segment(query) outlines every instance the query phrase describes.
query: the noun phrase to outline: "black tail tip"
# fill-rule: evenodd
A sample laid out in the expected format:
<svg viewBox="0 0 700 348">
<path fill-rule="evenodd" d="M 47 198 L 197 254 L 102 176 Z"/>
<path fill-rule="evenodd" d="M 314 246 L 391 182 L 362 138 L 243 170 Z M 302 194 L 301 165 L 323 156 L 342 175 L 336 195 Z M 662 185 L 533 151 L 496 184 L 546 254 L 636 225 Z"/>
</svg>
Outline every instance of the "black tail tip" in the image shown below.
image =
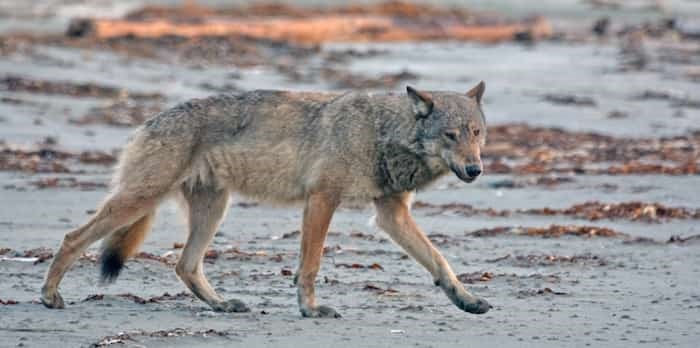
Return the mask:
<svg viewBox="0 0 700 348">
<path fill-rule="evenodd" d="M 119 275 L 124 265 L 124 260 L 119 254 L 119 253 L 113 250 L 105 250 L 102 254 L 100 259 L 101 267 L 101 281 L 104 283 L 110 283 L 114 281 Z"/>
</svg>

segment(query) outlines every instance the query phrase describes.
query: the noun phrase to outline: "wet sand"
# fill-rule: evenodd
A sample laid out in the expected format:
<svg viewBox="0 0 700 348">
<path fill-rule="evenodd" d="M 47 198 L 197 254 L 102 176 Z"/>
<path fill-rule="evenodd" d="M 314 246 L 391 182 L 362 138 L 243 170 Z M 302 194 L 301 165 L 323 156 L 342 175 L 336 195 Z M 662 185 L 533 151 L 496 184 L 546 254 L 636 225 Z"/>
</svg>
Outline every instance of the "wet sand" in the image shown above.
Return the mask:
<svg viewBox="0 0 700 348">
<path fill-rule="evenodd" d="M 83 346 L 172 347 L 209 346 L 287 347 L 293 345 L 457 347 L 466 345 L 515 347 L 608 346 L 693 347 L 700 337 L 700 254 L 698 157 L 700 153 L 700 95 L 696 94 L 699 40 L 684 37 L 681 30 L 641 27 L 643 19 L 661 27 L 663 14 L 634 7 L 608 12 L 601 10 L 557 17 L 558 9 L 542 10 L 557 27 L 552 39 L 531 41 L 510 40 L 496 44 L 468 42 L 336 43 L 309 45 L 246 38 L 186 39 L 68 39 L 61 33 L 0 34 L 0 280 L 0 346 Z M 344 317 L 336 321 L 300 318 L 291 277 L 297 264 L 301 207 L 271 207 L 236 196 L 205 260 L 205 271 L 223 297 L 242 299 L 253 311 L 245 314 L 215 313 L 189 293 L 175 275 L 173 266 L 186 235 L 176 205 L 168 202 L 159 211 L 156 224 L 138 256 L 131 260 L 116 283 L 105 287 L 98 282 L 97 246 L 93 246 L 69 272 L 60 287 L 68 308 L 48 311 L 38 301 L 43 275 L 64 234 L 87 220 L 106 192 L 115 157 L 134 126 L 150 114 L 191 98 L 258 88 L 309 90 L 403 90 L 405 83 L 424 89 L 466 90 L 481 79 L 488 82 L 484 108 L 491 133 L 484 156 L 486 175 L 470 186 L 448 176 L 417 195 L 415 217 L 470 290 L 487 298 L 496 308 L 482 316 L 467 315 L 451 305 L 426 272 L 369 223 L 373 208 L 342 208 L 333 219 L 317 287 L 320 303 L 334 306 Z M 589 30 L 600 13 L 611 14 L 612 24 L 607 35 L 597 36 Z"/>
</svg>

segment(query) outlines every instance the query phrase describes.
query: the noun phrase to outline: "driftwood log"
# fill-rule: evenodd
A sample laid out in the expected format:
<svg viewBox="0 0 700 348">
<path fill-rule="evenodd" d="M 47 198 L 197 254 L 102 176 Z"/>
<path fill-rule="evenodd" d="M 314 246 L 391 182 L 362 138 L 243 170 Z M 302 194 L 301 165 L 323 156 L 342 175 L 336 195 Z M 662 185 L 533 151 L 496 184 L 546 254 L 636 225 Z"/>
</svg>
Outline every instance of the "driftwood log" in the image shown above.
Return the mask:
<svg viewBox="0 0 700 348">
<path fill-rule="evenodd" d="M 406 18 L 376 15 L 344 15 L 323 15 L 301 18 L 294 17 L 230 18 L 206 18 L 196 21 L 181 21 L 168 18 L 157 18 L 141 20 L 123 19 L 82 19 L 74 21 L 69 27 L 68 36 L 91 36 L 102 39 L 126 36 L 152 38 L 172 35 L 186 37 L 223 36 L 234 35 L 307 44 L 318 44 L 326 42 L 380 42 L 453 40 L 466 41 L 493 42 L 513 40 L 537 40 L 552 36 L 552 26 L 545 18 L 539 17 L 520 22 L 501 24 L 464 24 L 457 21 L 417 21 Z"/>
</svg>

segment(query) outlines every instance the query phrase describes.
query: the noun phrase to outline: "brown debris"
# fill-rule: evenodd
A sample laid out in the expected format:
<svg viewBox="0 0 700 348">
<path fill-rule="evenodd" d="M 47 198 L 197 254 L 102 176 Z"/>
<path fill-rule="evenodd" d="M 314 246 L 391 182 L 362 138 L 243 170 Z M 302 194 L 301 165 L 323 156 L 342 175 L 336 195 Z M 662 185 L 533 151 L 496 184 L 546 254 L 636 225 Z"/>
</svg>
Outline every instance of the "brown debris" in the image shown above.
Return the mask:
<svg viewBox="0 0 700 348">
<path fill-rule="evenodd" d="M 569 256 L 557 255 L 539 254 L 519 255 L 513 256 L 510 254 L 506 254 L 505 256 L 485 261 L 489 263 L 496 263 L 507 260 L 511 264 L 515 266 L 522 267 L 545 266 L 549 266 L 557 264 L 589 264 L 597 266 L 605 266 L 610 263 L 597 255 L 588 254 L 584 254 Z"/>
<path fill-rule="evenodd" d="M 131 93 L 123 89 L 110 86 L 104 86 L 91 83 L 77 83 L 65 81 L 47 81 L 11 75 L 0 78 L 0 90 L 12 92 L 20 92 L 67 95 L 74 97 L 122 98 L 143 99 L 163 99 L 163 95 L 156 93 Z"/>
<path fill-rule="evenodd" d="M 65 153 L 57 152 L 47 148 L 42 148 L 31 151 L 22 150 L 0 143 L 0 170 L 7 171 L 20 171 L 38 173 L 66 173 L 71 172 L 63 161 L 71 156 Z"/>
<path fill-rule="evenodd" d="M 214 36 L 244 36 L 262 39 L 310 44 L 338 41 L 366 42 L 371 41 L 471 40 L 489 42 L 512 40 L 526 36 L 533 39 L 547 38 L 552 35 L 551 23 L 540 17 L 518 22 L 508 21 L 455 9 L 443 9 L 431 6 L 397 1 L 368 5 L 355 5 L 333 8 L 296 8 L 290 5 L 257 5 L 246 8 L 226 9 L 212 9 L 196 5 L 170 8 L 162 7 L 148 7 L 132 13 L 122 20 L 94 19 L 82 19 L 67 32 L 71 36 L 86 35 L 102 39 L 117 37 L 155 37 L 172 36 L 191 37 Z"/>
<path fill-rule="evenodd" d="M 608 228 L 591 226 L 580 226 L 570 225 L 566 226 L 558 225 L 549 225 L 551 226 L 542 228 L 536 227 L 500 227 L 481 229 L 467 233 L 467 236 L 474 237 L 490 237 L 498 235 L 508 234 L 522 236 L 529 236 L 547 238 L 558 238 L 564 236 L 573 236 L 590 238 L 595 237 L 626 237 L 627 235 Z"/>
<path fill-rule="evenodd" d="M 141 21 L 158 18 L 168 18 L 173 20 L 190 21 L 198 18 L 223 15 L 225 12 L 221 10 L 220 11 L 200 5 L 193 1 L 185 1 L 181 6 L 171 6 L 151 5 L 145 6 L 139 9 L 132 11 L 124 17 L 129 20 Z"/>
<path fill-rule="evenodd" d="M 19 303 L 18 301 L 14 300 L 6 300 L 0 299 L 0 305 L 15 305 Z"/>
<path fill-rule="evenodd" d="M 121 345 L 126 344 L 129 342 L 138 342 L 135 337 L 167 338 L 176 337 L 210 337 L 215 336 L 224 337 L 228 337 L 231 333 L 211 329 L 195 331 L 189 331 L 185 329 L 175 328 L 176 329 L 162 330 L 151 332 L 144 331 L 122 332 L 116 335 L 107 336 L 92 344 L 89 346 L 94 348 L 99 347 L 105 347 L 117 344 Z"/>
<path fill-rule="evenodd" d="M 204 260 L 207 261 L 212 261 L 218 259 L 220 255 L 220 252 L 214 249 L 210 249 L 206 251 L 204 255 Z"/>
<path fill-rule="evenodd" d="M 525 228 L 525 234 L 529 236 L 539 236 L 547 238 L 555 238 L 564 235 L 580 236 L 589 238 L 592 237 L 616 237 L 621 235 L 620 233 L 608 228 L 588 226 L 569 226 L 551 225 L 546 228 Z"/>
<path fill-rule="evenodd" d="M 93 263 L 99 262 L 98 261 L 100 255 L 98 253 L 88 252 L 83 252 L 78 259 L 82 261 L 87 261 Z"/>
<path fill-rule="evenodd" d="M 498 257 L 494 259 L 485 260 L 485 262 L 490 263 L 494 263 L 499 262 L 503 260 L 507 260 L 507 259 L 511 258 L 512 255 L 511 254 L 507 254 L 501 257 Z"/>
<path fill-rule="evenodd" d="M 127 56 L 154 59 L 169 62 L 190 64 L 198 67 L 212 65 L 247 67 L 262 65 L 266 62 L 298 62 L 319 51 L 318 47 L 285 42 L 232 35 L 224 36 L 189 37 L 169 35 L 164 37 L 152 38 L 145 38 L 129 36 L 105 39 L 93 38 L 63 41 L 61 44 L 70 46 L 90 48 L 108 49 Z"/>
<path fill-rule="evenodd" d="M 156 261 L 170 266 L 175 265 L 176 261 L 175 258 L 163 256 L 156 255 L 152 253 L 142 251 L 142 252 L 137 253 L 134 257 L 136 259 L 143 259 Z"/>
<path fill-rule="evenodd" d="M 558 295 L 560 296 L 565 295 L 569 295 L 569 294 L 565 292 L 552 290 L 551 288 L 547 287 L 546 287 L 542 289 L 535 289 L 523 290 L 518 292 L 518 298 L 530 297 L 544 295 Z"/>
<path fill-rule="evenodd" d="M 219 253 L 225 255 L 226 255 L 226 260 L 232 260 L 249 261 L 256 257 L 266 257 L 270 255 L 265 251 L 258 251 L 250 252 L 242 251 L 237 248 L 230 248 Z M 281 256 L 278 254 L 273 256 L 269 259 L 276 262 Z"/>
<path fill-rule="evenodd" d="M 421 201 L 415 201 L 412 207 L 416 209 L 427 209 L 436 210 L 430 215 L 436 215 L 448 212 L 454 213 L 465 216 L 471 216 L 479 214 L 483 214 L 491 216 L 505 217 L 511 214 L 507 211 L 500 211 L 490 208 L 482 209 L 474 207 L 468 204 L 459 203 L 437 204 Z"/>
<path fill-rule="evenodd" d="M 461 282 L 468 284 L 472 284 L 491 281 L 495 278 L 504 279 L 509 282 L 512 279 L 533 279 L 553 283 L 557 283 L 562 280 L 559 276 L 552 274 L 544 274 L 536 273 L 525 275 L 520 275 L 513 273 L 501 273 L 497 274 L 490 272 L 473 272 L 469 273 L 458 274 L 457 277 Z"/>
<path fill-rule="evenodd" d="M 386 241 L 386 239 L 377 236 L 373 234 L 368 234 L 358 231 L 352 231 L 349 236 L 352 238 L 361 239 L 370 241 L 374 241 L 376 240 L 380 242 Z"/>
<path fill-rule="evenodd" d="M 668 207 L 659 203 L 647 203 L 638 201 L 608 204 L 595 201 L 575 205 L 569 208 L 563 209 L 555 209 L 549 208 L 524 210 L 523 213 L 541 215 L 567 215 L 594 221 L 602 219 L 628 219 L 634 221 L 657 222 L 670 219 L 700 219 L 700 209 L 692 210 L 687 208 L 675 207 Z"/>
<path fill-rule="evenodd" d="M 133 301 L 134 302 L 138 304 L 146 304 L 147 300 L 141 297 L 128 293 L 124 294 L 119 294 L 114 296 L 121 298 L 122 298 Z M 80 302 L 87 302 L 100 301 L 104 300 L 105 295 L 103 294 L 94 294 L 88 296 Z"/>
<path fill-rule="evenodd" d="M 84 151 L 79 154 L 78 159 L 81 163 L 90 164 L 110 165 L 116 162 L 116 156 L 104 152 L 98 151 Z"/>
<path fill-rule="evenodd" d="M 116 296 L 129 300 L 133 301 L 134 303 L 141 304 L 146 304 L 147 302 L 147 300 L 139 296 L 133 294 L 128 293 L 124 294 L 120 294 Z"/>
<path fill-rule="evenodd" d="M 511 211 L 507 210 L 496 210 L 492 208 L 475 208 L 470 205 L 461 203 L 434 204 L 422 201 L 417 201 L 413 204 L 415 209 L 428 209 L 432 210 L 429 215 L 443 214 L 447 212 L 464 216 L 485 215 L 497 217 L 508 217 L 514 213 L 551 216 L 556 215 L 563 215 L 595 221 L 602 219 L 625 219 L 633 221 L 656 222 L 673 219 L 700 219 L 700 209 L 695 209 L 680 207 L 669 207 L 659 203 L 649 203 L 637 201 L 614 203 L 605 203 L 594 201 L 574 205 L 568 208 L 557 209 L 548 207 L 542 208 Z M 511 182 L 502 183 L 498 182 L 496 188 L 509 187 Z M 449 238 L 449 236 L 443 236 L 433 235 L 434 239 Z"/>
<path fill-rule="evenodd" d="M 131 20 L 147 20 L 161 18 L 165 18 L 175 21 L 190 21 L 204 17 L 277 17 L 306 18 L 332 14 L 385 16 L 409 18 L 418 18 L 429 19 L 437 17 L 442 17 L 469 21 L 478 19 L 472 12 L 458 8 L 445 8 L 411 2 L 392 0 L 382 2 L 363 4 L 356 4 L 334 7 L 299 7 L 285 3 L 268 2 L 254 3 L 244 7 L 224 8 L 210 8 L 191 2 L 186 2 L 179 6 L 146 6 L 127 14 L 125 18 Z"/>
<path fill-rule="evenodd" d="M 2 54 L 2 42 L 13 42 L 12 47 L 56 46 L 88 50 L 107 50 L 122 55 L 128 59 L 139 58 L 151 59 L 171 64 L 185 64 L 200 69 L 211 65 L 224 66 L 250 67 L 269 64 L 302 64 L 303 60 L 319 53 L 320 49 L 317 45 L 298 44 L 276 40 L 261 39 L 237 35 L 193 37 L 170 35 L 159 37 L 145 37 L 125 36 L 102 39 L 94 36 L 76 37 L 41 34 L 8 34 L 0 37 L 0 54 Z M 148 102 L 160 102 L 159 94 L 152 95 L 154 98 L 145 98 L 148 94 L 139 99 L 132 94 L 113 89 L 108 89 L 98 96 L 117 100 L 129 99 L 137 104 Z M 232 80 L 240 77 L 233 73 L 228 75 Z M 44 85 L 49 81 L 34 81 Z M 21 80 L 32 81 L 31 79 L 21 78 Z M 54 85 L 62 82 L 49 82 Z"/>
<path fill-rule="evenodd" d="M 634 161 L 621 165 L 614 165 L 608 168 L 607 174 L 614 175 L 637 174 L 655 174 L 655 173 L 667 175 L 697 175 L 699 171 L 697 159 L 692 159 L 687 162 L 679 164 L 675 166 L 668 166 L 660 164 L 647 164 Z"/>
<path fill-rule="evenodd" d="M 163 293 L 163 295 L 157 296 L 152 297 L 147 300 L 148 303 L 157 303 L 161 301 L 179 300 L 186 299 L 190 299 L 194 297 L 191 293 L 183 291 L 172 295 L 167 292 Z"/>
<path fill-rule="evenodd" d="M 475 272 L 471 273 L 463 273 L 456 276 L 462 283 L 471 284 L 478 282 L 487 282 L 492 280 L 496 276 L 491 272 Z"/>
<path fill-rule="evenodd" d="M 114 296 L 132 301 L 137 304 L 158 303 L 165 300 L 174 300 L 189 299 L 193 297 L 190 293 L 182 292 L 172 295 L 167 292 L 166 291 L 163 295 L 146 298 L 141 297 L 130 293 L 118 294 Z M 85 302 L 100 301 L 104 300 L 104 294 L 94 294 L 88 296 L 80 302 Z"/>
<path fill-rule="evenodd" d="M 38 259 L 34 263 L 34 265 L 41 263 L 54 257 L 54 255 L 52 250 L 48 248 L 42 247 L 26 250 L 20 257 L 33 257 Z"/>
<path fill-rule="evenodd" d="M 281 238 L 284 239 L 295 239 L 299 237 L 301 233 L 299 230 L 295 230 L 287 233 L 284 233 Z"/>
<path fill-rule="evenodd" d="M 568 174 L 608 174 L 612 175 L 645 174 L 694 175 L 700 173 L 700 132 L 691 132 L 685 135 L 659 138 L 619 138 L 593 133 L 567 131 L 555 128 L 532 127 L 524 124 L 510 124 L 489 127 L 488 141 L 483 156 L 487 172 L 518 175 L 563 173 Z"/>
<path fill-rule="evenodd" d="M 79 163 L 88 164 L 111 165 L 116 162 L 116 156 L 100 151 L 86 151 L 79 153 L 75 153 L 56 149 L 51 145 L 40 144 L 29 149 L 26 149 L 12 145 L 0 142 L 0 171 L 20 171 L 36 173 L 68 173 L 73 172 L 68 166 L 69 164 Z"/>
<path fill-rule="evenodd" d="M 366 284 L 363 288 L 362 290 L 367 291 L 371 291 L 379 295 L 388 295 L 397 294 L 399 291 L 392 288 L 387 288 L 385 289 L 378 286 L 376 286 L 372 284 Z"/>
<path fill-rule="evenodd" d="M 100 301 L 104 299 L 104 295 L 102 294 L 94 294 L 88 296 L 80 302 L 85 302 Z"/>
<path fill-rule="evenodd" d="M 366 265 L 355 263 L 350 264 L 346 263 L 337 263 L 335 264 L 336 268 L 340 268 L 361 269 L 367 269 L 380 270 L 384 271 L 384 269 L 381 265 L 377 263 L 373 263 L 369 265 Z"/>
<path fill-rule="evenodd" d="M 486 228 L 473 231 L 467 234 L 467 236 L 476 237 L 491 237 L 504 234 L 511 233 L 516 229 L 513 227 L 506 227 L 504 226 L 502 227 Z"/>
</svg>

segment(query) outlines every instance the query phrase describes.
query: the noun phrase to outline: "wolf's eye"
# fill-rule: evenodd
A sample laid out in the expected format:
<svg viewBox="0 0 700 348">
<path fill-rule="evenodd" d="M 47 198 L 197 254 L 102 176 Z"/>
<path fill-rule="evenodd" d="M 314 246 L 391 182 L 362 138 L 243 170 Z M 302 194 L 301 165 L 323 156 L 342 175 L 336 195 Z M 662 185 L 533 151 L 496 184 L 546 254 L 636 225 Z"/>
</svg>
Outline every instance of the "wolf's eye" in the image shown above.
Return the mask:
<svg viewBox="0 0 700 348">
<path fill-rule="evenodd" d="M 445 137 L 452 141 L 457 141 L 457 133 L 453 131 L 446 131 L 444 134 Z"/>
<path fill-rule="evenodd" d="M 475 129 L 473 132 L 474 136 L 479 136 L 480 132 L 480 129 Z"/>
</svg>

